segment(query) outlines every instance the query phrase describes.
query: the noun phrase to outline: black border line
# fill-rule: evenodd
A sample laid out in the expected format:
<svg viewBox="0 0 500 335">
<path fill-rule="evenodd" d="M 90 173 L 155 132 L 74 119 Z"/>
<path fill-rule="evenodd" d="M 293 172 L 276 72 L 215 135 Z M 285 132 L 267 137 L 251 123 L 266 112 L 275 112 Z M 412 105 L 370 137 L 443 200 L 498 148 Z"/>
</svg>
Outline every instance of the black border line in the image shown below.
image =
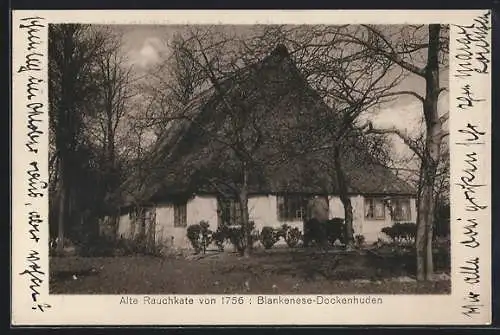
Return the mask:
<svg viewBox="0 0 500 335">
<path fill-rule="evenodd" d="M 372 1 L 360 1 L 338 0 L 334 2 L 326 0 L 320 0 L 298 1 L 294 2 L 286 1 L 272 1 L 260 0 L 248 1 L 214 0 L 209 1 L 197 0 L 185 0 L 177 2 L 169 1 L 168 3 L 157 0 L 124 0 L 115 2 L 107 0 L 89 0 L 80 2 L 59 0 L 46 0 L 42 1 L 30 0 L 10 0 L 12 9 L 125 9 L 286 9 L 404 9 L 478 9 L 491 8 L 498 5 L 499 0 L 482 0 L 454 2 L 442 0 L 405 2 L 396 0 Z"/>
<path fill-rule="evenodd" d="M 217 331 L 247 330 L 262 333 L 272 333 L 283 330 L 290 333 L 301 331 L 312 331 L 316 333 L 335 330 L 347 333 L 360 330 L 366 330 L 378 334 L 392 333 L 404 330 L 424 331 L 430 333 L 451 334 L 475 332 L 482 334 L 498 333 L 500 322 L 500 293 L 495 284 L 500 282 L 500 224 L 496 223 L 499 211 L 494 204 L 498 194 L 498 178 L 496 174 L 498 163 L 495 154 L 499 141 L 499 137 L 494 129 L 497 122 L 497 115 L 495 111 L 500 110 L 500 98 L 495 94 L 498 90 L 498 78 L 500 78 L 500 66 L 496 68 L 496 62 L 499 58 L 500 35 L 498 31 L 500 0 L 491 1 L 477 0 L 467 3 L 463 1 L 457 2 L 435 1 L 429 0 L 407 3 L 395 0 L 357 3 L 351 0 L 341 0 L 334 3 L 327 1 L 309 0 L 301 5 L 275 2 L 256 0 L 250 3 L 222 0 L 215 1 L 187 0 L 176 3 L 165 3 L 153 0 L 123 0 L 118 2 L 98 0 L 90 0 L 78 2 L 51 0 L 38 1 L 34 0 L 9 0 L 7 10 L 2 18 L 2 41 L 8 41 L 7 61 L 3 71 L 8 71 L 9 86 L 1 92 L 6 95 L 3 101 L 8 103 L 9 112 L 2 115 L 8 116 L 7 122 L 1 122 L 9 128 L 3 134 L 9 134 L 9 138 L 1 144 L 9 143 L 7 150 L 9 154 L 9 171 L 12 169 L 11 143 L 12 121 L 11 58 L 12 21 L 11 9 L 127 9 L 131 10 L 138 9 L 488 9 L 492 9 L 492 64 L 492 175 L 492 303 L 493 322 L 491 326 L 453 326 L 449 325 L 431 326 L 407 325 L 403 326 L 383 325 L 370 326 L 366 325 L 338 326 L 296 326 L 284 325 L 262 326 L 249 325 L 225 326 L 192 325 L 172 326 L 159 325 L 137 326 L 112 325 L 106 326 L 73 325 L 69 326 L 52 325 L 42 326 L 12 326 L 10 313 L 9 322 L 11 331 L 28 330 L 38 332 L 50 329 L 56 332 L 70 331 L 71 333 L 93 329 L 98 333 L 116 330 L 120 333 L 135 332 L 140 329 L 154 332 L 167 330 L 172 333 L 180 331 L 187 332 L 210 330 Z M 4 224 L 4 237 L 9 237 L 5 245 L 9 246 L 9 254 L 3 253 L 9 260 L 5 263 L 10 265 L 11 244 L 10 227 Z M 9 186 L 8 207 L 11 222 L 11 197 L 12 180 L 9 172 Z M 11 288 L 9 284 L 9 293 L 4 295 L 4 301 L 10 309 Z M 5 271 L 8 281 L 12 279 L 10 271 Z"/>
</svg>

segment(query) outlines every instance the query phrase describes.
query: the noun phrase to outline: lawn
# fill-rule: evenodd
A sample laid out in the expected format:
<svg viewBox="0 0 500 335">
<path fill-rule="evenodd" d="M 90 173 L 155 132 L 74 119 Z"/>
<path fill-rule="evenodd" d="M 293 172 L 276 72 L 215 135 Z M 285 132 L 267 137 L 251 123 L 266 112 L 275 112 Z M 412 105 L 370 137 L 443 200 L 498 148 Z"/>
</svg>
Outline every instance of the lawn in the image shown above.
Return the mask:
<svg viewBox="0 0 500 335">
<path fill-rule="evenodd" d="M 439 280 L 425 283 L 418 283 L 412 278 L 414 257 L 393 257 L 389 259 L 367 251 L 350 253 L 340 252 L 324 252 L 317 250 L 291 249 L 274 249 L 270 250 L 256 250 L 250 258 L 241 258 L 237 254 L 228 252 L 211 252 L 201 256 L 171 256 L 162 258 L 149 256 L 94 257 L 52 257 L 50 261 L 50 294 L 220 294 L 224 293 L 243 294 L 376 294 L 450 294 L 450 282 L 447 276 L 441 276 Z M 446 265 L 437 264 L 436 272 L 446 272 Z"/>
</svg>

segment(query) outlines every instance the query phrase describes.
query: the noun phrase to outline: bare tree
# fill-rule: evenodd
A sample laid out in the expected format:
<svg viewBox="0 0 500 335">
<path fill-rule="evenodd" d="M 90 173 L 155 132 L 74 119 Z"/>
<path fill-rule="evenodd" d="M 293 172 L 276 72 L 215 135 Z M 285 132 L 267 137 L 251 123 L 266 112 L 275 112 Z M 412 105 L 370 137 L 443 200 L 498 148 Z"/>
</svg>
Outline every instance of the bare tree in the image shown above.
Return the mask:
<svg viewBox="0 0 500 335">
<path fill-rule="evenodd" d="M 184 110 L 188 108 L 193 99 L 202 91 L 208 89 L 209 81 L 204 72 L 189 56 L 185 54 L 187 45 L 192 46 L 193 41 L 186 41 L 183 35 L 178 33 L 170 40 L 165 42 L 165 46 L 171 52 L 168 54 L 163 54 L 163 60 L 158 65 L 153 67 L 148 71 L 146 76 L 138 83 L 138 87 L 142 94 L 142 100 L 145 102 L 141 109 L 141 112 L 131 117 L 140 124 L 141 128 L 152 130 L 158 139 L 165 136 L 165 130 L 170 127 L 172 120 L 176 119 L 174 115 L 181 114 Z"/>
<path fill-rule="evenodd" d="M 278 127 L 272 122 L 279 122 L 284 116 L 293 119 L 289 114 L 293 111 L 279 111 L 277 106 L 292 88 L 288 78 L 278 78 L 284 74 L 275 69 L 283 66 L 282 70 L 299 80 L 299 72 L 291 74 L 286 71 L 294 71 L 287 61 L 286 49 L 278 48 L 264 61 L 267 65 L 258 64 L 245 65 L 243 54 L 234 51 L 235 46 L 241 46 L 242 42 L 224 34 L 218 34 L 212 31 L 191 29 L 189 33 L 176 41 L 174 55 L 181 55 L 176 61 L 181 63 L 174 67 L 177 80 L 170 83 L 176 83 L 171 92 L 175 99 L 170 100 L 175 108 L 171 107 L 163 117 L 163 121 L 176 120 L 184 120 L 189 123 L 191 132 L 185 137 L 198 138 L 197 144 L 192 143 L 190 148 L 175 147 L 170 150 L 188 158 L 180 158 L 176 164 L 181 165 L 183 170 L 196 171 L 190 178 L 199 184 L 208 183 L 224 196 L 229 196 L 238 202 L 240 224 L 243 234 L 241 253 L 246 256 L 250 254 L 251 242 L 248 204 L 249 184 L 263 177 L 264 169 L 282 160 L 286 134 L 278 133 Z M 189 154 L 198 145 L 200 155 L 195 157 Z M 294 125 L 288 125 L 283 131 L 292 132 Z M 301 123 L 296 123 L 297 127 L 304 128 L 305 116 Z M 200 157 L 206 158 L 204 162 L 199 162 Z M 267 71 L 259 69 L 268 66 Z M 227 54 L 220 51 L 228 49 Z M 296 133 L 295 138 L 301 138 Z M 272 74 L 279 74 L 276 78 Z"/>
<path fill-rule="evenodd" d="M 93 120 L 97 125 L 96 137 L 100 145 L 102 152 L 100 169 L 105 176 L 104 180 L 106 184 L 104 188 L 108 193 L 118 186 L 119 179 L 117 150 L 117 146 L 120 136 L 125 136 L 120 131 L 125 118 L 130 111 L 129 103 L 134 94 L 132 88 L 131 67 L 126 65 L 126 60 L 121 53 L 121 43 L 120 36 L 115 36 L 108 33 L 107 43 L 105 47 L 106 51 L 102 56 L 97 59 L 97 83 L 99 86 L 99 95 L 96 108 L 97 112 Z"/>
<path fill-rule="evenodd" d="M 187 41 L 192 43 L 190 49 L 187 44 L 179 45 L 179 49 L 185 57 L 201 70 L 212 86 L 219 103 L 215 108 L 220 108 L 222 117 L 221 122 L 208 122 L 209 126 L 198 123 L 201 131 L 217 144 L 211 149 L 214 153 L 218 150 L 229 151 L 224 155 L 229 155 L 225 161 L 229 162 L 233 161 L 234 165 L 222 174 L 218 173 L 213 174 L 210 168 L 207 181 L 223 194 L 228 193 L 236 198 L 239 204 L 242 235 L 241 253 L 248 258 L 252 246 L 248 207 L 249 185 L 251 172 L 260 171 L 270 157 L 262 157 L 263 139 L 271 137 L 266 132 L 265 120 L 270 120 L 263 115 L 271 110 L 269 96 L 264 101 L 260 86 L 265 82 L 265 78 L 254 78 L 245 76 L 244 72 L 233 74 L 230 81 L 224 80 L 224 71 L 221 60 L 218 55 L 217 46 L 225 43 L 229 40 L 212 41 L 210 36 L 192 31 Z M 260 111 L 249 103 L 259 101 L 260 106 L 269 104 L 267 109 L 262 107 Z M 237 67 L 236 60 L 225 63 L 232 67 Z"/>
<path fill-rule="evenodd" d="M 312 58 L 317 72 L 311 72 L 309 80 L 322 92 L 325 99 L 331 103 L 333 111 L 319 120 L 325 129 L 325 139 L 329 140 L 329 145 L 333 151 L 333 168 L 339 196 L 344 208 L 346 241 L 347 245 L 352 247 L 354 241 L 353 234 L 353 209 L 349 195 L 350 187 L 343 164 L 343 150 L 351 150 L 347 143 L 352 142 L 351 138 L 355 137 L 361 141 L 362 134 L 355 131 L 358 118 L 383 101 L 384 97 L 398 84 L 401 79 L 399 75 L 393 76 L 392 80 L 387 80 L 392 69 L 392 64 L 371 58 L 365 53 L 354 48 L 349 44 L 343 43 L 341 51 L 334 53 L 325 46 L 327 56 L 323 58 Z M 337 42 L 333 40 L 333 46 Z"/>
<path fill-rule="evenodd" d="M 353 144 L 352 137 L 360 139 L 361 133 L 356 131 L 359 118 L 381 103 L 392 98 L 394 90 L 404 77 L 404 73 L 396 68 L 393 62 L 380 57 L 375 57 L 373 52 L 346 38 L 346 34 L 359 34 L 359 26 L 272 26 L 266 29 L 262 35 L 254 38 L 254 49 L 263 44 L 261 40 L 267 41 L 266 45 L 279 41 L 290 45 L 290 52 L 302 74 L 308 82 L 332 109 L 316 117 L 317 125 L 315 131 L 322 134 L 322 141 L 310 142 L 303 152 L 322 151 L 324 156 L 329 152 L 333 160 L 324 165 L 335 182 L 334 188 L 338 193 L 344 208 L 345 224 L 345 233 L 348 246 L 352 246 L 354 241 L 353 232 L 353 209 L 349 195 L 349 181 L 343 168 L 344 150 L 349 150 L 347 143 Z"/>
<path fill-rule="evenodd" d="M 447 44 L 448 40 L 447 35 L 441 33 L 443 30 L 441 25 L 433 24 L 428 26 L 428 35 L 422 39 L 415 39 L 415 34 L 422 33 L 422 27 L 414 27 L 412 38 L 408 38 L 400 31 L 400 40 L 396 42 L 377 28 L 373 26 L 364 26 L 369 37 L 345 36 L 350 39 L 399 66 L 406 71 L 425 79 L 425 92 L 424 97 L 415 91 L 401 92 L 416 97 L 422 104 L 422 111 L 425 122 L 425 135 L 423 147 L 418 146 L 408 134 L 397 129 L 376 130 L 370 125 L 368 131 L 382 133 L 393 133 L 399 136 L 412 150 L 418 154 L 421 162 L 417 202 L 417 232 L 416 243 L 417 265 L 417 280 L 431 280 L 433 272 L 432 244 L 435 197 L 434 190 L 440 157 L 443 138 L 448 134 L 443 128 L 443 123 L 446 116 L 440 115 L 438 109 L 438 101 L 440 93 L 444 91 L 439 80 L 440 67 L 446 60 Z M 421 59 L 420 63 L 416 60 L 418 55 Z"/>
<path fill-rule="evenodd" d="M 86 25 L 71 24 L 49 25 L 49 86 L 50 118 L 50 128 L 54 141 L 55 147 L 53 160 L 57 161 L 59 189 L 58 214 L 58 250 L 63 251 L 65 225 L 68 221 L 71 215 L 70 199 L 74 196 L 75 183 L 82 167 L 82 157 L 79 153 L 83 148 L 83 123 L 84 116 L 93 113 L 92 103 L 97 92 L 97 88 L 95 84 L 95 61 L 101 55 L 105 41 L 105 36 Z"/>
</svg>

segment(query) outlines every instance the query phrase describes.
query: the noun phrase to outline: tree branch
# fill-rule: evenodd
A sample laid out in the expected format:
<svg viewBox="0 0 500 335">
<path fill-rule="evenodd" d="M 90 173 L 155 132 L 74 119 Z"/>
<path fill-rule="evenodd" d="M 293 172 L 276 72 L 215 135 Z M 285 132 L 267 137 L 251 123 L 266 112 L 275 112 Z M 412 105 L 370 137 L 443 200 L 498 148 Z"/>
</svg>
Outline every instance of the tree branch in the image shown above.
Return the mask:
<svg viewBox="0 0 500 335">
<path fill-rule="evenodd" d="M 377 47 L 368 42 L 355 38 L 356 41 L 366 47 L 375 52 L 377 52 L 386 58 L 396 63 L 407 70 L 422 77 L 425 77 L 425 69 L 416 66 L 406 61 L 393 49 L 391 44 L 382 33 L 375 28 L 369 25 L 362 25 L 367 29 L 384 42 L 392 50 L 389 52 Z"/>
<path fill-rule="evenodd" d="M 439 121 L 440 119 L 441 123 L 443 123 L 449 119 L 449 111 L 448 111 L 445 113 L 441 116 L 440 115 Z"/>
<path fill-rule="evenodd" d="M 420 95 L 417 93 L 413 91 L 399 91 L 395 92 L 391 92 L 383 95 L 382 97 L 388 97 L 402 95 L 410 95 L 416 98 L 423 103 L 424 102 L 424 98 Z"/>
<path fill-rule="evenodd" d="M 449 90 L 445 87 L 443 87 L 439 89 L 438 96 L 443 92 L 447 92 Z"/>
<path fill-rule="evenodd" d="M 378 129 L 374 128 L 372 122 L 368 122 L 367 126 L 364 126 L 366 134 L 392 134 L 396 135 L 413 151 L 414 151 L 417 156 L 421 159 L 423 159 L 423 154 L 421 149 L 417 141 L 411 139 L 407 133 L 400 130 L 395 127 L 393 127 L 386 129 Z"/>
</svg>

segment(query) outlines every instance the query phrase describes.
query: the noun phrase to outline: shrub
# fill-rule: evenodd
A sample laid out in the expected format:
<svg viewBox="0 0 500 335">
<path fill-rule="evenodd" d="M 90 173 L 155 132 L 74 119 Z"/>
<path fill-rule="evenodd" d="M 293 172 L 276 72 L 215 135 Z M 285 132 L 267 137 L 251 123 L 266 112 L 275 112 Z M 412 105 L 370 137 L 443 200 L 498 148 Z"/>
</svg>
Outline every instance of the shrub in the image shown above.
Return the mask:
<svg viewBox="0 0 500 335">
<path fill-rule="evenodd" d="M 120 237 L 116 244 L 116 248 L 120 254 L 124 255 L 125 256 L 139 254 L 143 253 L 145 249 L 144 242 L 142 239 L 137 238 L 131 239 L 133 238 L 128 238 Z"/>
<path fill-rule="evenodd" d="M 329 245 L 332 246 L 338 238 L 344 244 L 344 219 L 340 218 L 333 218 L 323 222 L 318 221 L 317 219 L 313 219 L 309 220 L 304 223 L 304 234 L 303 238 L 305 247 L 309 246 L 313 242 L 319 245 L 325 246 Z"/>
<path fill-rule="evenodd" d="M 379 237 L 372 245 L 375 247 L 380 248 L 388 243 L 385 242 L 387 241 L 383 241 L 385 240 Z"/>
<path fill-rule="evenodd" d="M 217 229 L 212 235 L 212 240 L 213 242 L 217 247 L 219 251 L 224 251 L 224 244 L 228 237 L 227 227 L 222 225 L 217 228 Z"/>
<path fill-rule="evenodd" d="M 278 240 L 281 238 L 285 239 L 288 232 L 291 228 L 288 224 L 284 223 L 286 224 L 281 224 L 283 225 L 279 228 L 274 230 L 277 236 Z"/>
<path fill-rule="evenodd" d="M 213 233 L 212 232 L 209 228 L 209 222 L 207 221 L 201 221 L 199 224 L 200 228 L 201 238 L 201 247 L 204 254 L 206 252 L 206 248 L 210 245 L 212 238 Z"/>
<path fill-rule="evenodd" d="M 142 254 L 149 256 L 159 257 L 163 257 L 165 255 L 164 250 L 165 252 L 164 245 L 161 243 L 156 243 L 152 242 L 154 243 L 146 243 L 143 248 Z"/>
<path fill-rule="evenodd" d="M 243 250 L 243 236 L 241 226 L 228 226 L 227 229 L 227 238 L 236 250 L 240 252 Z"/>
<path fill-rule="evenodd" d="M 206 248 L 209 246 L 212 241 L 213 233 L 209 228 L 209 221 L 202 221 L 198 224 L 190 225 L 187 229 L 187 236 L 191 243 L 191 244 L 195 251 L 195 253 L 206 252 Z"/>
<path fill-rule="evenodd" d="M 165 244 L 149 239 L 143 236 L 139 236 L 132 238 L 126 238 L 120 237 L 114 245 L 113 255 L 118 255 L 125 256 L 132 255 L 137 255 L 139 254 L 144 255 L 161 257 L 164 253 Z"/>
<path fill-rule="evenodd" d="M 302 233 L 300 231 L 297 227 L 293 228 L 286 224 L 283 224 L 278 232 L 278 239 L 282 236 L 288 246 L 288 247 L 292 248 L 297 246 L 302 237 Z"/>
<path fill-rule="evenodd" d="M 325 229 L 329 244 L 333 246 L 336 241 L 338 239 L 341 243 L 345 243 L 344 231 L 345 227 L 345 223 L 343 218 L 340 218 L 336 217 L 338 218 L 333 218 L 325 222 L 326 227 Z"/>
<path fill-rule="evenodd" d="M 312 243 L 323 245 L 327 245 L 327 236 L 325 230 L 326 226 L 323 223 L 316 219 L 312 219 L 304 222 L 304 246 L 307 247 Z"/>
<path fill-rule="evenodd" d="M 202 249 L 201 242 L 201 233 L 202 229 L 200 225 L 198 224 L 194 224 L 187 227 L 187 236 L 192 246 L 195 251 L 195 253 L 199 253 Z"/>
<path fill-rule="evenodd" d="M 246 243 L 241 225 L 235 225 L 231 226 L 226 226 L 219 232 L 223 235 L 218 237 L 219 241 L 229 240 L 234 247 L 238 252 L 242 252 Z M 249 222 L 250 240 L 250 247 L 253 247 L 254 243 L 259 240 L 259 236 L 258 231 L 255 230 L 255 223 L 252 221 Z"/>
<path fill-rule="evenodd" d="M 296 247 L 302 238 L 302 234 L 300 230 L 296 227 L 291 229 L 290 229 L 285 240 L 288 246 L 292 248 Z"/>
<path fill-rule="evenodd" d="M 264 226 L 266 227 L 263 227 L 261 232 L 260 235 L 260 241 L 262 245 L 263 245 L 265 249 L 269 249 L 273 247 L 275 243 L 279 240 L 279 237 L 280 233 L 273 228 L 268 226 Z"/>
<path fill-rule="evenodd" d="M 392 240 L 392 242 L 398 245 L 406 245 L 415 243 L 416 231 L 416 224 L 411 222 L 406 222 L 402 223 L 396 223 L 392 226 L 383 228 L 382 231 L 385 234 Z"/>
<path fill-rule="evenodd" d="M 355 235 L 354 236 L 355 246 L 358 248 L 360 248 L 364 246 L 365 242 L 365 236 L 361 234 L 357 234 Z"/>
</svg>

